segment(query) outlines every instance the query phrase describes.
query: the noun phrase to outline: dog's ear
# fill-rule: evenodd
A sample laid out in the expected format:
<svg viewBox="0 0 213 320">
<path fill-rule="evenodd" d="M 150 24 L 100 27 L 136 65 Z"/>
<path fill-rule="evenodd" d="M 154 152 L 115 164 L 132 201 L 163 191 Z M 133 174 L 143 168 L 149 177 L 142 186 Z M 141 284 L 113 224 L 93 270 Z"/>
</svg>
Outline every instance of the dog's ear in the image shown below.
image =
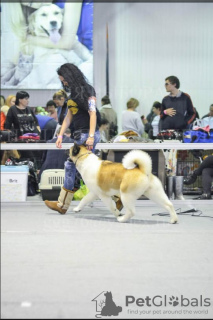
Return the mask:
<svg viewBox="0 0 213 320">
<path fill-rule="evenodd" d="M 75 156 L 79 153 L 80 149 L 79 145 L 75 143 L 74 144 L 72 151 L 72 156 Z"/>
</svg>

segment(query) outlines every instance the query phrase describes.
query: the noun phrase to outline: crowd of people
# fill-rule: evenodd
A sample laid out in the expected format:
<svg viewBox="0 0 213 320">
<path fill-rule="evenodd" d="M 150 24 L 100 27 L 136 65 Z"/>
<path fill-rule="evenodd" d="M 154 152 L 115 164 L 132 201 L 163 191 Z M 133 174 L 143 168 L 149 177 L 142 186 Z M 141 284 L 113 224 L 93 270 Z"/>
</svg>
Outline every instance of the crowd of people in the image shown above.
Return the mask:
<svg viewBox="0 0 213 320">
<path fill-rule="evenodd" d="M 98 111 L 97 106 L 95 89 L 89 84 L 81 71 L 74 64 L 66 63 L 57 70 L 58 76 L 63 88 L 53 94 L 52 100 L 49 100 L 44 107 L 30 108 L 29 95 L 27 91 L 19 91 L 15 95 L 9 95 L 6 99 L 1 95 L 1 131 L 13 132 L 17 140 L 25 139 L 29 141 L 34 141 L 38 140 L 42 142 L 55 143 L 57 148 L 61 148 L 63 142 L 71 142 L 75 141 L 79 144 L 85 142 L 89 151 L 95 152 L 95 145 L 99 142 L 107 142 L 119 135 L 117 113 L 113 108 L 109 96 L 104 96 L 101 101 L 102 106 Z M 152 106 L 150 112 L 147 116 L 140 116 L 136 110 L 139 105 L 139 101 L 135 98 L 130 98 L 126 104 L 126 109 L 122 113 L 122 130 L 121 135 L 125 132 L 130 132 L 139 137 L 145 134 L 151 139 L 156 139 L 160 131 L 169 129 L 178 130 L 182 130 L 191 128 L 194 121 L 199 116 L 193 104 L 189 95 L 180 90 L 180 82 L 178 78 L 174 76 L 170 76 L 165 79 L 165 88 L 169 95 L 165 96 L 161 102 L 155 101 Z M 62 162 L 64 163 L 65 173 L 65 183 L 57 203 L 46 202 L 48 206 L 61 213 L 65 213 L 69 204 L 68 199 L 72 200 L 76 171 L 75 166 L 70 160 L 64 161 L 66 157 L 65 154 L 59 156 L 60 160 L 52 161 L 57 168 L 62 167 Z M 56 159 L 57 152 L 48 151 L 42 154 L 40 152 L 41 162 L 38 171 L 40 180 L 42 171 L 49 168 L 49 157 Z M 202 118 L 209 120 L 210 125 L 213 117 L 213 104 L 210 104 L 209 113 Z M 103 160 L 107 158 L 107 150 L 103 150 L 102 155 Z M 33 152 L 29 152 L 25 156 L 33 159 Z M 62 203 L 64 198 L 66 198 L 66 204 Z M 79 94 L 79 88 L 81 88 L 81 93 Z"/>
<path fill-rule="evenodd" d="M 175 76 L 170 76 L 165 79 L 165 89 L 169 94 L 164 97 L 162 102 L 154 101 L 149 114 L 140 116 L 136 109 L 139 105 L 139 101 L 135 98 L 130 98 L 126 104 L 126 109 L 122 113 L 121 128 L 123 132 L 131 130 L 140 136 L 147 134 L 150 139 L 155 139 L 160 131 L 172 129 L 177 130 L 182 130 L 191 128 L 195 119 L 200 118 L 198 113 L 192 102 L 190 96 L 180 90 L 180 80 Z M 37 108 L 29 108 L 29 94 L 24 91 L 19 91 L 16 95 L 10 95 L 6 98 L 1 95 L 1 130 L 17 130 L 17 136 L 27 132 L 38 133 L 36 129 L 27 130 L 23 129 L 24 124 L 26 128 L 26 121 L 35 127 L 40 127 L 40 140 L 45 141 L 49 140 L 53 137 L 52 132 L 55 132 L 57 125 L 62 125 L 63 121 L 66 116 L 69 108 L 67 107 L 68 97 L 66 90 L 62 89 L 53 94 L 52 100 L 47 101 L 44 109 L 45 113 L 40 112 Z M 117 114 L 111 103 L 109 96 L 105 95 L 101 100 L 101 106 L 99 110 L 102 120 L 109 122 L 104 131 L 103 143 L 109 141 L 118 134 L 118 125 Z M 209 108 L 209 112 L 202 117 L 206 122 L 212 129 L 213 107 L 212 103 Z M 71 131 L 71 137 L 75 129 L 72 121 L 69 127 Z M 34 118 L 34 125 L 29 115 Z M 49 131 L 46 135 L 45 131 Z"/>
</svg>

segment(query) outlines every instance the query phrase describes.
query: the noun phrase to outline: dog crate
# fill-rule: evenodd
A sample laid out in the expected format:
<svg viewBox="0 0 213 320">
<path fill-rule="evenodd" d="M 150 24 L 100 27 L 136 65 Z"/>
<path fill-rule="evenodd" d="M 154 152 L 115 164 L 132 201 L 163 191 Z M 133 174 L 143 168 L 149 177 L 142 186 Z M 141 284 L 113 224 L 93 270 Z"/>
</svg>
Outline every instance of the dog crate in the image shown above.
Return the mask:
<svg viewBox="0 0 213 320">
<path fill-rule="evenodd" d="M 61 190 L 61 187 L 64 185 L 65 171 L 64 169 L 48 169 L 43 171 L 41 175 L 41 179 L 39 184 L 39 188 L 41 192 L 42 198 L 44 200 L 57 201 Z"/>
</svg>

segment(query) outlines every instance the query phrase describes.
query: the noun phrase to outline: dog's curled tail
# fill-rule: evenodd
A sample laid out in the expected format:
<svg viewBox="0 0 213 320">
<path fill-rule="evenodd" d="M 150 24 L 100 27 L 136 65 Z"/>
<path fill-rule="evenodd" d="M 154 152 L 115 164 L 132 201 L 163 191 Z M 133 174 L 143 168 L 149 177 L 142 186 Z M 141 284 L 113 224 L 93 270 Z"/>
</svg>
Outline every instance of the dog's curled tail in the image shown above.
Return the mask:
<svg viewBox="0 0 213 320">
<path fill-rule="evenodd" d="M 132 169 L 136 167 L 138 167 L 141 171 L 145 171 L 146 175 L 150 175 L 152 171 L 152 162 L 151 158 L 148 153 L 145 152 L 140 150 L 132 150 L 125 155 L 122 161 L 124 168 L 128 169 Z"/>
</svg>

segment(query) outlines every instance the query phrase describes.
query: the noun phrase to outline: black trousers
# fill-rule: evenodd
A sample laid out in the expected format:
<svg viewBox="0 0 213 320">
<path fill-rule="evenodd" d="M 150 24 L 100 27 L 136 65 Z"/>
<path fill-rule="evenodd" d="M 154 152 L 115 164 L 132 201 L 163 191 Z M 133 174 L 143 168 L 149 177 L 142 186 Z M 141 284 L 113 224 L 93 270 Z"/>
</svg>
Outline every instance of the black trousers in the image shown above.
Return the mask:
<svg viewBox="0 0 213 320">
<path fill-rule="evenodd" d="M 213 168 L 205 168 L 204 170 L 203 168 L 202 175 L 202 181 L 203 193 L 210 194 L 211 194 L 211 189 L 213 178 Z"/>
<path fill-rule="evenodd" d="M 199 176 L 202 175 L 202 181 L 203 193 L 210 194 L 211 194 L 211 189 L 213 178 L 213 156 L 208 156 L 201 164 L 198 169 L 194 171 L 195 174 Z"/>
<path fill-rule="evenodd" d="M 194 173 L 199 176 L 203 174 L 202 173 L 203 169 L 208 168 L 213 168 L 213 155 L 209 156 L 201 163 L 201 164 L 198 169 L 196 169 Z"/>
</svg>

